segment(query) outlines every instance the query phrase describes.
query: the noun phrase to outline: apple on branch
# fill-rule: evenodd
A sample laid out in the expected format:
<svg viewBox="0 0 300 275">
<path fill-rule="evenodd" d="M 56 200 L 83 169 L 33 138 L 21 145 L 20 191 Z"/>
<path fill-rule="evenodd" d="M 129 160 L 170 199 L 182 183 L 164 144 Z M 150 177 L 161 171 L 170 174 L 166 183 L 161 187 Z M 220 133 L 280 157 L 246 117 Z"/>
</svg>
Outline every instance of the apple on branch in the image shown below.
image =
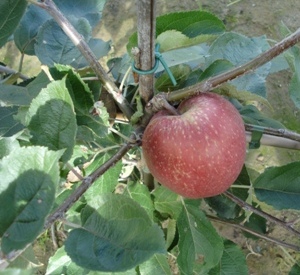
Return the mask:
<svg viewBox="0 0 300 275">
<path fill-rule="evenodd" d="M 204 93 L 185 100 L 178 107 L 178 115 L 171 114 L 165 110 L 159 111 L 151 120 L 144 133 L 142 141 L 143 155 L 148 168 L 155 178 L 163 185 L 186 198 L 202 198 L 214 196 L 220 194 L 228 189 L 237 178 L 243 166 L 246 153 L 246 138 L 244 124 L 240 114 L 232 104 L 221 96 L 211 93 Z"/>
</svg>

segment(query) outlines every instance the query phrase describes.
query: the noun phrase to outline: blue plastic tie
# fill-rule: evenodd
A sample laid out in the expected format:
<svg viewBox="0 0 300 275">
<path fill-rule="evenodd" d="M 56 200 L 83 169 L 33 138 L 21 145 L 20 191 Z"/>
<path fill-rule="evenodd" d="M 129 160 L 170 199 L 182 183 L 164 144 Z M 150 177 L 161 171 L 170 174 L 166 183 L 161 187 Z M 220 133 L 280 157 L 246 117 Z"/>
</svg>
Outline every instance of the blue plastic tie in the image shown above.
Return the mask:
<svg viewBox="0 0 300 275">
<path fill-rule="evenodd" d="M 172 83 L 175 87 L 177 84 L 177 83 L 170 69 L 167 64 L 163 58 L 162 54 L 159 52 L 160 46 L 159 44 L 156 44 L 155 51 L 155 63 L 153 68 L 149 70 L 141 70 L 136 68 L 134 62 L 133 62 L 132 66 L 132 70 L 138 74 L 141 75 L 153 74 L 157 69 L 159 65 L 159 61 L 163 66 L 164 68 L 172 82 Z"/>
</svg>

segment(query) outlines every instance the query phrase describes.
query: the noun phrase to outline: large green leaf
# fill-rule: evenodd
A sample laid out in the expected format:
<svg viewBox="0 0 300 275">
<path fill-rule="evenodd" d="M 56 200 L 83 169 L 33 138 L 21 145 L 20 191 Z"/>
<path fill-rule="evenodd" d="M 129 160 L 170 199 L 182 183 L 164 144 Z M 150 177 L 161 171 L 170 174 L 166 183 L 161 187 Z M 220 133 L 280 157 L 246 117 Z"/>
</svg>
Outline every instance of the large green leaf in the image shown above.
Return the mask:
<svg viewBox="0 0 300 275">
<path fill-rule="evenodd" d="M 35 54 L 34 46 L 36 42 L 36 37 L 39 29 L 46 21 L 51 19 L 51 16 L 43 9 L 35 5 L 28 5 L 26 12 L 22 18 L 21 21 L 14 34 L 14 40 L 16 45 L 21 52 L 25 54 L 31 55 Z"/>
<path fill-rule="evenodd" d="M 264 51 L 268 47 L 265 37 L 255 38 L 249 38 L 240 34 L 230 32 L 221 35 L 215 40 L 209 50 L 210 57 L 209 58 L 209 63 L 212 63 L 216 60 L 220 59 L 224 59 L 230 61 L 234 66 L 238 66 L 243 64 L 256 57 Z M 255 71 L 254 73 L 243 76 L 231 81 L 237 88 L 239 90 L 251 91 L 259 95 L 264 97 L 266 96 L 265 79 L 269 73 L 271 65 L 269 62 Z"/>
<path fill-rule="evenodd" d="M 114 272 L 125 271 L 136 266 L 150 258 L 156 253 L 165 253 L 164 243 L 164 239 L 162 231 L 156 224 L 153 224 L 144 209 L 131 199 L 125 196 L 110 194 L 103 194 L 93 206 L 98 206 L 97 210 L 88 206 L 81 211 L 82 227 L 71 231 L 65 244 L 65 248 L 68 254 L 75 263 L 85 268 L 99 271 Z"/>
<path fill-rule="evenodd" d="M 10 85 L 0 84 L 0 102 L 1 106 L 14 106 L 12 105 L 21 106 L 28 106 L 30 103 L 32 99 L 27 90 L 25 87 L 16 86 L 14 85 Z"/>
<path fill-rule="evenodd" d="M 172 274 L 171 271 L 166 255 L 156 254 L 149 260 L 143 263 L 139 266 L 140 275 L 147 275 L 151 274 L 160 275 L 170 275 Z"/>
<path fill-rule="evenodd" d="M 156 23 L 156 32 L 158 43 L 162 43 L 162 50 L 168 50 L 175 48 L 185 47 L 205 42 L 224 32 L 225 28 L 223 22 L 214 15 L 205 11 L 195 11 L 187 11 L 171 13 L 158 17 Z M 135 33 L 129 38 L 129 42 L 127 45 L 127 50 L 129 54 L 133 47 L 137 46 L 137 33 Z"/>
<path fill-rule="evenodd" d="M 39 30 L 37 37 L 37 42 L 35 45 L 35 52 L 37 56 L 42 63 L 51 67 L 54 63 L 67 64 L 71 64 L 75 60 L 81 56 L 80 52 L 77 48 L 55 21 L 56 20 L 52 19 L 44 23 Z M 73 25 L 86 41 L 88 42 L 91 37 L 91 27 L 87 19 L 71 17 L 70 20 Z"/>
<path fill-rule="evenodd" d="M 210 270 L 208 274 L 211 275 L 230 275 L 234 274 L 243 275 L 248 275 L 249 273 L 246 262 L 245 256 L 238 246 L 232 242 L 228 240 L 227 240 L 225 241 L 224 242 L 224 251 L 221 260 L 217 266 L 211 270 Z"/>
<path fill-rule="evenodd" d="M 68 88 L 70 94 L 74 104 L 75 111 L 80 113 L 89 114 L 94 104 L 93 96 L 87 84 L 81 79 L 80 75 L 73 70 L 70 66 L 68 66 L 57 64 L 54 68 L 50 69 L 51 74 L 55 80 L 59 80 L 66 76 L 66 81 Z"/>
<path fill-rule="evenodd" d="M 286 209 L 300 209 L 300 177 L 299 173 L 300 167 L 300 162 L 295 162 L 279 167 L 274 167 L 268 168 L 255 180 L 254 184 L 254 188 L 256 196 L 259 200 L 268 204 L 279 210 Z"/>
<path fill-rule="evenodd" d="M 22 147 L 14 150 L 7 156 L 0 160 L 0 176 L 1 180 L 0 187 L 0 235 L 2 239 L 1 247 L 3 252 L 7 253 L 13 250 L 20 249 L 34 240 L 43 228 L 45 218 L 49 212 L 54 201 L 55 192 L 59 179 L 59 168 L 58 161 L 63 152 L 53 152 L 44 147 Z"/>
<path fill-rule="evenodd" d="M 161 16 L 157 18 L 156 26 L 157 30 L 157 35 L 158 35 L 168 30 L 176 30 L 181 32 L 190 38 L 195 37 L 201 34 L 217 34 L 221 33 L 225 31 L 225 27 L 222 21 L 212 14 L 208 12 L 204 11 L 198 11 L 186 11 L 166 14 Z"/>
<path fill-rule="evenodd" d="M 154 207 L 150 192 L 148 187 L 139 182 L 131 182 L 127 184 L 127 187 L 125 191 L 125 195 L 127 195 L 131 198 L 139 203 L 145 210 L 151 219 L 153 220 L 154 212 Z"/>
<path fill-rule="evenodd" d="M 87 201 L 91 203 L 93 201 L 98 200 L 101 195 L 101 194 L 108 193 L 112 193 L 115 189 L 118 183 L 118 179 L 122 169 L 122 164 L 123 163 L 120 162 L 116 163 L 116 165 L 111 168 L 94 182 L 92 186 L 88 189 L 84 196 Z M 115 152 L 116 151 L 111 151 L 109 154 L 108 152 L 101 154 L 99 154 L 87 168 L 86 171 L 85 169 L 87 175 L 91 174 L 93 172 L 98 168 L 103 165 L 106 161 L 112 157 Z"/>
<path fill-rule="evenodd" d="M 32 144 L 46 146 L 50 149 L 55 150 L 64 149 L 66 150 L 62 158 L 63 161 L 67 161 L 71 157 L 75 143 L 76 129 L 76 122 L 73 104 L 65 84 L 65 79 L 51 83 L 39 93 L 39 95 L 32 101 L 26 116 L 26 123 L 32 136 L 31 139 Z"/>
<path fill-rule="evenodd" d="M 156 210 L 162 214 L 167 214 L 171 217 L 177 219 L 181 212 L 182 208 L 182 204 L 180 200 L 180 198 L 177 194 L 162 186 L 160 186 L 153 191 L 154 201 L 154 206 Z"/>
<path fill-rule="evenodd" d="M 104 7 L 107 0 L 74 0 L 70 1 L 60 0 L 54 0 L 54 1 L 58 7 L 63 13 L 63 14 L 70 15 L 70 14 L 75 16 L 75 17 L 79 18 L 83 17 L 88 20 L 90 25 L 94 28 L 100 20 L 102 16 L 102 11 Z"/>
<path fill-rule="evenodd" d="M 6 43 L 8 39 L 13 33 L 22 17 L 24 12 L 25 12 L 27 4 L 27 0 L 1 0 L 0 5 L 0 47 L 1 47 Z"/>
<path fill-rule="evenodd" d="M 197 274 L 206 274 L 212 268 L 218 264 L 221 259 L 223 252 L 223 241 L 204 214 L 200 209 L 198 200 L 183 200 L 183 209 L 177 221 L 177 223 L 179 234 L 179 241 L 178 245 L 179 249 L 179 254 L 177 261 L 181 274 L 187 274 L 185 275 L 193 274 L 196 268 L 198 270 Z"/>
</svg>

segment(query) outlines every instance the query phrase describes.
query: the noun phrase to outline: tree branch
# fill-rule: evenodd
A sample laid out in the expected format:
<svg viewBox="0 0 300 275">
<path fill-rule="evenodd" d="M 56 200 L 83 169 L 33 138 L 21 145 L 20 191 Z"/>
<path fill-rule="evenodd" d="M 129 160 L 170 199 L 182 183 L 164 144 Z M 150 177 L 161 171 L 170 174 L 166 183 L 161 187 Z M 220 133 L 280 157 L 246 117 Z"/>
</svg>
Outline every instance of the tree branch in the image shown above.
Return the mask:
<svg viewBox="0 0 300 275">
<path fill-rule="evenodd" d="M 124 98 L 121 92 L 112 80 L 105 71 L 86 42 L 85 42 L 83 38 L 68 20 L 60 11 L 57 7 L 52 0 L 44 0 L 41 2 L 31 2 L 44 9 L 50 14 L 62 29 L 65 33 L 71 40 L 81 53 L 86 59 L 97 76 L 107 91 L 111 94 L 121 110 L 126 117 L 130 118 L 133 113 L 133 111 L 127 100 Z"/>
<path fill-rule="evenodd" d="M 156 0 L 137 0 L 137 26 L 138 38 L 139 60 L 136 64 L 137 68 L 143 71 L 151 70 L 154 66 L 155 62 L 155 44 L 156 22 Z M 144 75 L 139 75 L 139 93 L 146 104 L 153 96 L 154 92 L 154 74 L 148 74 Z"/>
<path fill-rule="evenodd" d="M 264 218 L 269 221 L 278 225 L 282 227 L 286 230 L 297 236 L 299 239 L 300 235 L 300 232 L 296 230 L 283 221 L 263 211 L 256 208 L 237 197 L 235 196 L 231 193 L 227 191 L 226 190 L 223 194 L 228 198 L 234 202 L 238 205 L 245 210 L 250 211 Z"/>
<path fill-rule="evenodd" d="M 222 84 L 230 80 L 232 80 L 247 73 L 252 72 L 263 65 L 267 63 L 300 41 L 300 28 L 292 34 L 275 45 L 267 51 L 261 54 L 252 60 L 227 72 L 215 76 L 196 84 L 167 94 L 167 100 L 171 102 L 172 101 L 177 101 L 189 97 L 198 93 L 204 92 L 208 92 Z"/>
<path fill-rule="evenodd" d="M 206 215 L 210 220 L 225 224 L 228 224 L 234 227 L 244 231 L 262 239 L 269 241 L 281 246 L 297 251 L 300 251 L 300 247 L 293 244 L 288 243 L 284 242 L 272 237 L 270 237 L 264 234 L 262 234 L 256 231 L 246 227 L 242 225 L 231 221 L 208 215 Z"/>
<path fill-rule="evenodd" d="M 93 172 L 91 175 L 84 178 L 81 185 L 55 210 L 52 214 L 48 216 L 44 226 L 45 229 L 49 228 L 56 220 L 62 218 L 64 215 L 70 208 L 87 190 L 94 182 L 110 168 L 116 164 L 132 147 L 136 145 L 136 143 L 131 142 L 127 142 L 121 146 L 116 154 L 113 156 L 106 162 Z M 136 137 L 134 135 L 131 138 L 134 142 Z"/>
</svg>

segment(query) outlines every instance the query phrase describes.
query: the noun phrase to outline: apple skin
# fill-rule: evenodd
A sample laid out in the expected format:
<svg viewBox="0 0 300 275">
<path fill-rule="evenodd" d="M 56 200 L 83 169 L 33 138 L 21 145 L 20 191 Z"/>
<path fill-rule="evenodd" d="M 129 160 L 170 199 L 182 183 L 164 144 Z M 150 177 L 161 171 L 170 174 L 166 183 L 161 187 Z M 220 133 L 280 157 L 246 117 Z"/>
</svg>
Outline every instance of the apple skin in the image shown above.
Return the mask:
<svg viewBox="0 0 300 275">
<path fill-rule="evenodd" d="M 181 196 L 194 199 L 200 198 L 211 197 L 222 193 L 227 190 L 237 178 L 243 166 L 246 153 L 246 138 L 244 124 L 240 115 L 234 106 L 228 101 L 221 96 L 211 93 L 204 93 L 190 98 L 182 102 L 178 108 L 180 115 L 171 115 L 167 111 L 163 110 L 154 115 L 144 132 L 142 142 L 143 156 L 149 170 L 152 174 L 160 183 Z"/>
</svg>

